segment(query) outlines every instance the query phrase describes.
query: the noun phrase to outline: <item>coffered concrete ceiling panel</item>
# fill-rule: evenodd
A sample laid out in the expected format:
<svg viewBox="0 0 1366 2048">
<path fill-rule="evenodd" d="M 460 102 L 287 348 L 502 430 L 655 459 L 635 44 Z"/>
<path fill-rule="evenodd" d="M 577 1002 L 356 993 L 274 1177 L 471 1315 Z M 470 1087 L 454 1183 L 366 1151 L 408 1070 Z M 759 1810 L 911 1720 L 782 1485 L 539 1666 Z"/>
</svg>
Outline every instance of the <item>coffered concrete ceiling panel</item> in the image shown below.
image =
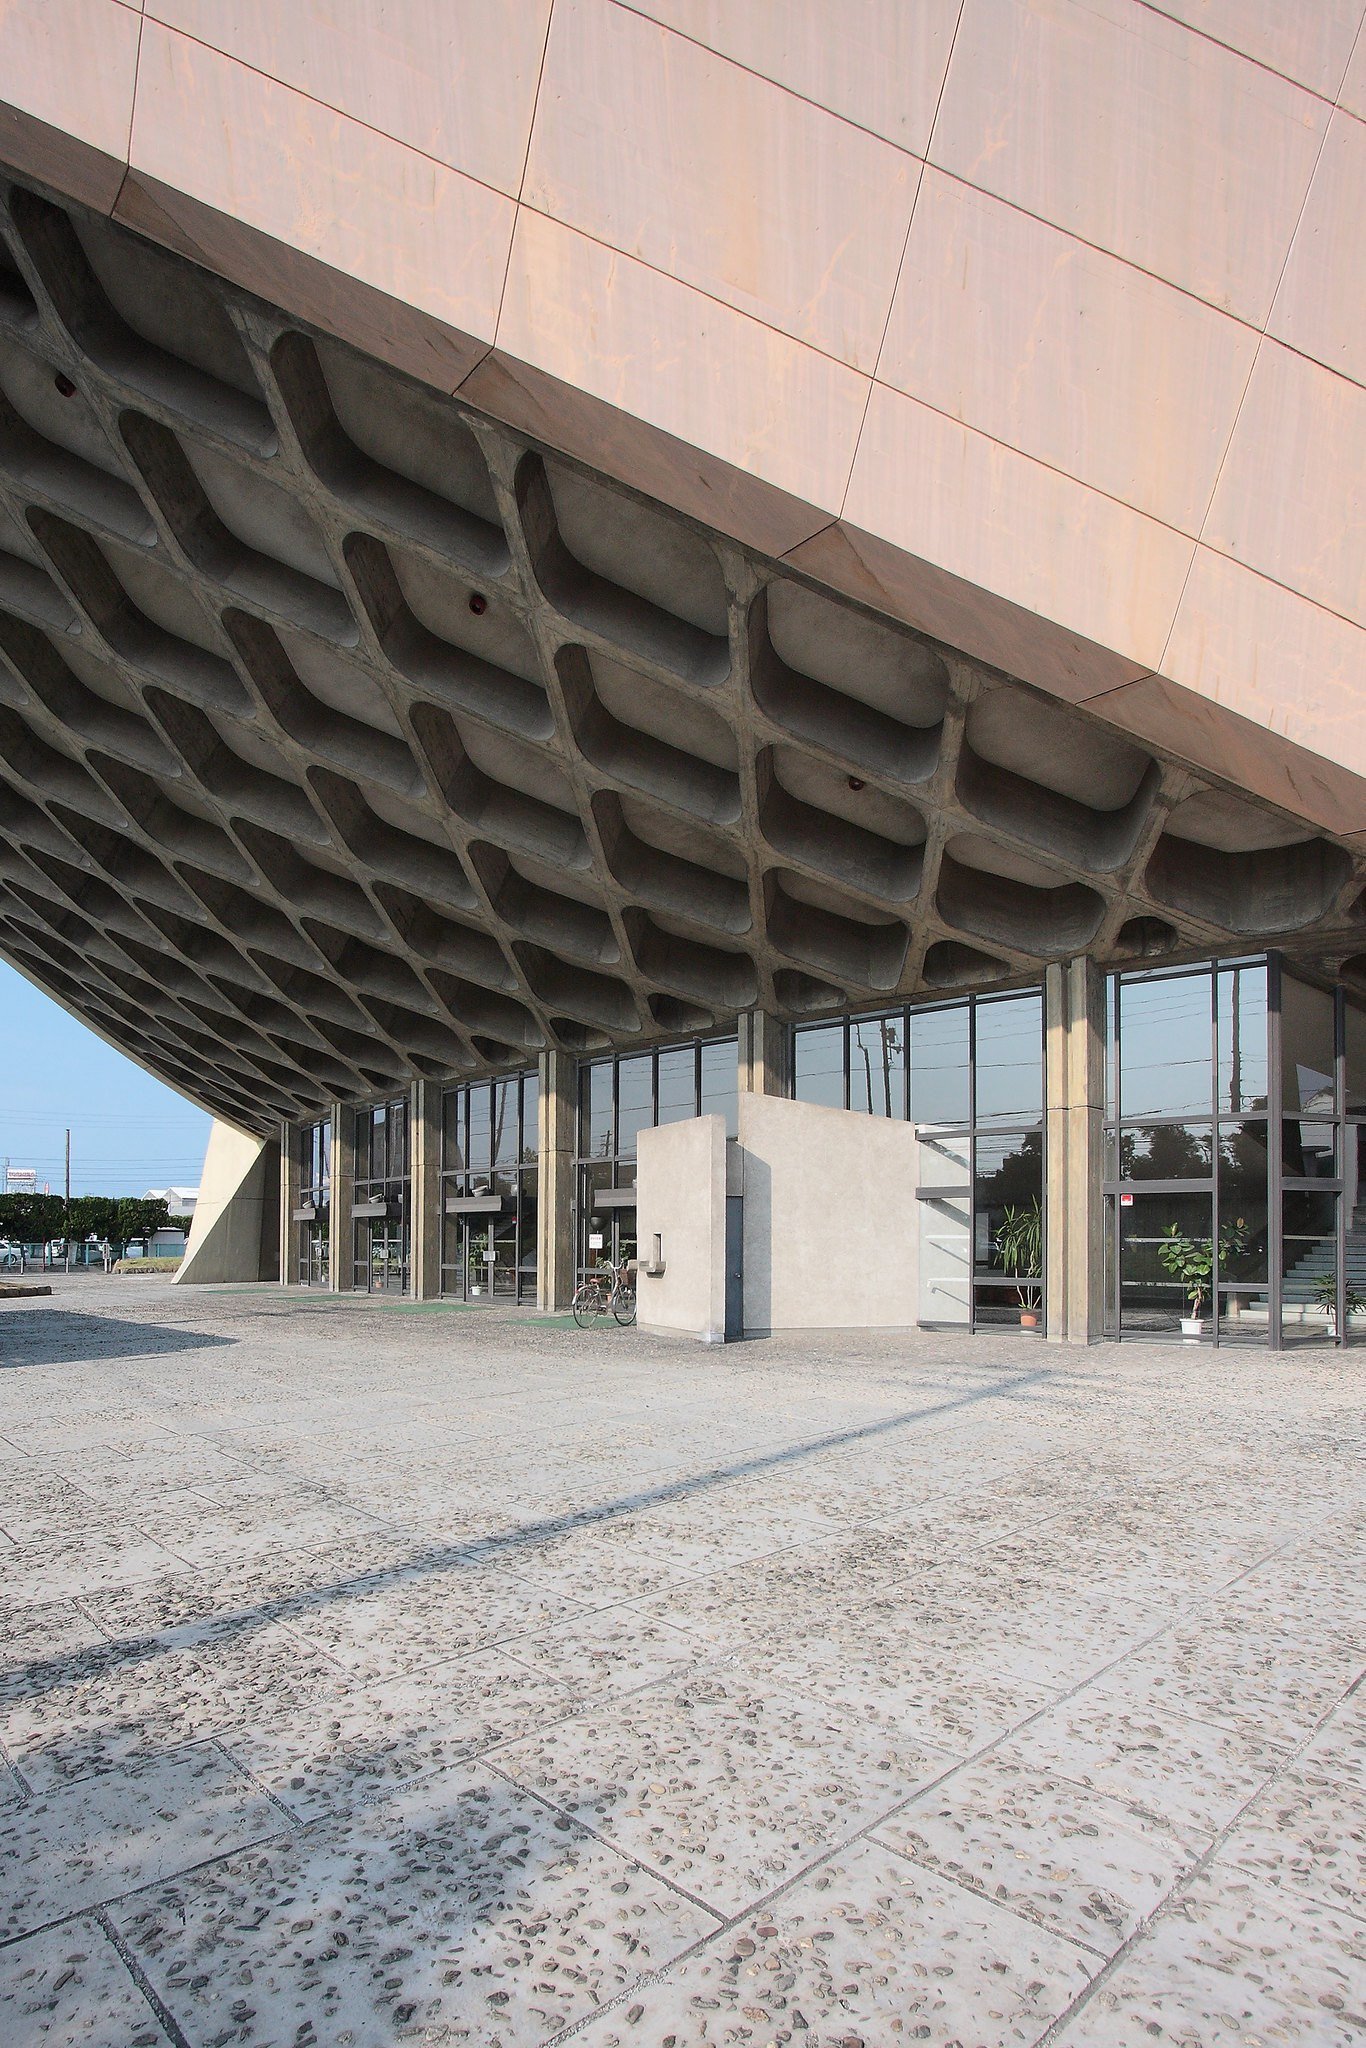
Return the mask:
<svg viewBox="0 0 1366 2048">
<path fill-rule="evenodd" d="M 1067 710 L 950 638 L 906 626 L 547 445 L 470 402 L 438 393 L 123 230 L 21 183 L 0 185 L 0 953 L 174 1084 L 252 1130 L 432 1078 L 508 1069 L 549 1045 L 573 1054 L 719 1026 L 754 1004 L 788 1017 L 1026 976 L 1084 946 L 1115 962 L 1247 942 L 1287 945 L 1328 970 L 1362 948 L 1357 912 L 1366 865 L 1305 822 L 1332 789 L 1289 783 L 1291 816 L 1232 788 L 1208 732 L 1191 730 L 1213 765 L 1203 776 L 1142 727 L 1170 685 L 1114 664 L 1100 711 Z M 851 503 L 936 561 L 968 641 L 999 585 L 1054 639 L 1059 618 L 1120 643 L 1174 608 L 1188 544 L 1154 522 L 891 391 L 876 392 L 866 442 L 885 462 Z M 652 429 L 679 454 L 705 434 L 769 472 L 803 460 L 825 490 L 824 450 L 783 457 L 783 427 L 814 399 L 800 380 L 814 367 L 853 394 L 840 453 L 852 448 L 864 382 L 829 358 L 536 214 L 531 230 L 563 245 L 514 286 L 527 339 L 580 383 L 527 367 L 547 406 L 582 386 L 594 363 L 629 362 L 624 403 L 682 390 L 691 443 Z M 705 425 L 729 379 L 756 409 Z M 618 333 L 590 325 L 625 278 Z M 553 357 L 570 314 L 582 361 Z M 609 266 L 571 298 L 589 257 Z"/>
<path fill-rule="evenodd" d="M 636 0 L 635 11 L 670 26 L 765 77 L 922 157 L 928 143 L 962 0 L 842 0 L 835 17 L 828 0 Z"/>
<path fill-rule="evenodd" d="M 1262 345 L 1202 539 L 1212 546 L 1366 628 L 1366 390 L 1267 340 Z"/>
<path fill-rule="evenodd" d="M 925 171 L 879 371 L 880 380 L 1189 534 L 1198 532 L 1255 353 L 1257 337 L 1245 327 L 1195 298 L 931 167 Z"/>
<path fill-rule="evenodd" d="M 513 226 L 514 202 L 470 179 L 150 19 L 144 23 L 131 168 L 476 337 L 492 341 Z"/>
<path fill-rule="evenodd" d="M 1366 122 L 1337 111 L 1331 123 L 1271 315 L 1268 331 L 1293 347 L 1366 386 L 1366 236 L 1362 231 L 1362 194 L 1366 184 Z"/>
<path fill-rule="evenodd" d="M 379 15 L 368 0 L 194 0 L 149 0 L 145 14 L 398 141 L 515 197 L 521 181 L 551 0 L 392 0 Z"/>
<path fill-rule="evenodd" d="M 1157 10 L 1203 33 L 1330 100 L 1337 94 L 1363 15 L 1362 0 L 1153 0 Z"/>
<path fill-rule="evenodd" d="M 1266 318 L 1328 119 L 1328 107 L 1294 85 L 1131 0 L 1054 0 L 1042 7 L 1025 0 L 966 0 L 930 151 L 935 163 L 1259 326 Z"/>
<path fill-rule="evenodd" d="M 869 381 L 831 358 L 538 214 L 523 209 L 518 224 L 499 333 L 499 349 L 819 506 L 837 510 L 858 437 Z"/>
<path fill-rule="evenodd" d="M 1293 592 L 1201 546 L 1184 592 L 1162 672 L 1188 689 L 1235 710 L 1357 774 L 1366 773 L 1366 719 L 1360 711 L 1366 640 L 1363 630 Z"/>
<path fill-rule="evenodd" d="M 554 11 L 524 190 L 525 203 L 843 361 L 871 372 L 887 316 L 920 170 L 914 158 L 609 0 L 560 0 Z"/>
<path fill-rule="evenodd" d="M 900 394 L 875 385 L 844 509 L 849 522 L 884 536 L 898 546 L 1107 646 L 1122 648 L 1138 661 L 1156 668 L 1192 554 L 1192 543 L 1164 526 Z"/>
<path fill-rule="evenodd" d="M 88 151 L 79 195 L 94 205 L 111 206 L 124 172 L 138 56 L 139 16 L 118 0 L 9 0 L 0 9 L 0 99 L 26 116 L 77 139 Z M 45 166 L 34 160 L 34 173 L 42 176 Z"/>
</svg>

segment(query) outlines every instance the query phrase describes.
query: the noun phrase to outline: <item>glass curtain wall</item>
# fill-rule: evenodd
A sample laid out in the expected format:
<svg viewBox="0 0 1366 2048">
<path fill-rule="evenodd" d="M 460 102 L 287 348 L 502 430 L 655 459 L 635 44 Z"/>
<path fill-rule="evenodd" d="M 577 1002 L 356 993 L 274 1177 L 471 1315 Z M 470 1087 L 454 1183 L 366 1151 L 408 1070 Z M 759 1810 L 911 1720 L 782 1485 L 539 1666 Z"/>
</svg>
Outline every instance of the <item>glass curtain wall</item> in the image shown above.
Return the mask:
<svg viewBox="0 0 1366 2048">
<path fill-rule="evenodd" d="M 295 1218 L 296 1278 L 299 1285 L 325 1288 L 329 1286 L 331 1143 L 331 1119 L 325 1119 L 303 1126 L 298 1133 L 299 1155 L 299 1215 Z"/>
<path fill-rule="evenodd" d="M 1189 1342 L 1322 1343 L 1361 1332 L 1366 1313 L 1353 1307 L 1366 1272 L 1366 1238 L 1360 1206 L 1357 1136 L 1366 1089 L 1351 1078 L 1362 1015 L 1343 994 L 1311 986 L 1272 957 L 1112 976 L 1109 984 L 1106 1111 L 1107 1327 L 1112 1335 L 1180 1335 Z"/>
<path fill-rule="evenodd" d="M 405 1294 L 409 1289 L 411 1201 L 408 1098 L 400 1097 L 355 1111 L 355 1184 L 353 1206 L 353 1287 L 359 1291 Z"/>
<path fill-rule="evenodd" d="M 737 1134 L 738 1044 L 734 1036 L 684 1044 L 622 1057 L 586 1061 L 579 1067 L 576 1184 L 577 1257 L 580 1274 L 609 1259 L 615 1262 L 636 1256 L 636 1216 L 634 1196 L 638 1136 L 641 1130 L 712 1113 L 725 1116 L 728 1136 Z"/>
<path fill-rule="evenodd" d="M 535 1301 L 537 1288 L 539 1099 L 538 1074 L 532 1072 L 450 1088 L 443 1094 L 441 1181 L 442 1213 L 441 1293 L 476 1303 Z"/>
<path fill-rule="evenodd" d="M 1044 1071 L 1042 992 L 1028 989 L 795 1028 L 793 1094 L 798 1100 L 916 1123 L 920 1146 L 920 1321 L 925 1324 L 1038 1326 L 1042 1312 Z"/>
</svg>

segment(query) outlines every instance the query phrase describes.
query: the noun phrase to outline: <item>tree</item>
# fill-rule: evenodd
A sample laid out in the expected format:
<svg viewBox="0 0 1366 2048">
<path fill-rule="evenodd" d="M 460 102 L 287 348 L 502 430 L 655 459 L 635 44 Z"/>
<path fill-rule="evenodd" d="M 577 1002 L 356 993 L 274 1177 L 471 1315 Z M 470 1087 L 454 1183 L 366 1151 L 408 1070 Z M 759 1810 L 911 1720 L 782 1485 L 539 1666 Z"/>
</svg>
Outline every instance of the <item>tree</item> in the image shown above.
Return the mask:
<svg viewBox="0 0 1366 2048">
<path fill-rule="evenodd" d="M 156 1230 L 167 1227 L 169 1223 L 169 1207 L 164 1198 L 151 1199 L 128 1197 L 119 1197 L 117 1203 L 117 1225 L 114 1234 L 121 1244 L 148 1237 Z"/>
<path fill-rule="evenodd" d="M 65 1204 L 62 1197 L 57 1195 L 31 1193 L 9 1193 L 0 1196 L 0 1234 L 25 1244 L 44 1243 L 61 1235 L 64 1227 Z"/>
</svg>

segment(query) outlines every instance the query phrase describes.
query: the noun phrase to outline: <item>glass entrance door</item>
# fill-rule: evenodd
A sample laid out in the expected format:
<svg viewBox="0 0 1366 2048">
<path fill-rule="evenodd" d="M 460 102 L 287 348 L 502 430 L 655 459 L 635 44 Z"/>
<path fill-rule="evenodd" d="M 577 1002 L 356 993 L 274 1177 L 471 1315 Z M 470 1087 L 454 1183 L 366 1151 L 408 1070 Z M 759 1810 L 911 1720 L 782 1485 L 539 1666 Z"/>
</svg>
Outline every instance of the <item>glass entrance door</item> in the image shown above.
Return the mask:
<svg viewBox="0 0 1366 2048">
<path fill-rule="evenodd" d="M 364 1279 L 357 1282 L 366 1292 L 405 1294 L 408 1284 L 407 1249 L 407 1230 L 397 1218 L 362 1219 L 358 1227 L 359 1249 L 364 1265 Z"/>
<path fill-rule="evenodd" d="M 940 1137 L 923 1127 L 919 1134 L 922 1183 L 918 1189 L 919 1231 L 919 1321 L 926 1325 L 968 1327 L 972 1317 L 972 1209 L 971 1138 L 964 1134 Z"/>
<path fill-rule="evenodd" d="M 465 1300 L 487 1304 L 502 1300 L 514 1303 L 518 1297 L 518 1221 L 515 1209 L 501 1214 L 477 1213 L 456 1218 L 456 1265 Z"/>
</svg>

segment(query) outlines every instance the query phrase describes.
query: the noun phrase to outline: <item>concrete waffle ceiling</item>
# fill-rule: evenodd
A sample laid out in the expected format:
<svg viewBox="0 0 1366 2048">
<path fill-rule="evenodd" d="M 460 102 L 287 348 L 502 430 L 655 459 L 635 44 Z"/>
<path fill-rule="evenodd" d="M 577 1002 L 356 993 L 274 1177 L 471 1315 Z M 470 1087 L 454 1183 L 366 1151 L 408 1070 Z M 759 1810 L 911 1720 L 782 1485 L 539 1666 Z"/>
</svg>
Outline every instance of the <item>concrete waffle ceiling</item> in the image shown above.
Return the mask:
<svg viewBox="0 0 1366 2048">
<path fill-rule="evenodd" d="M 0 950 L 87 1022 L 213 1111 L 256 1130 L 427 1077 L 507 1068 L 550 1046 L 577 1052 L 705 1031 L 756 1005 L 793 1018 L 1036 975 L 1044 962 L 1084 951 L 1113 962 L 1279 944 L 1328 972 L 1366 973 L 1362 864 L 1341 842 L 1127 741 L 1104 723 L 823 591 L 334 341 L 104 220 L 15 184 L 0 185 Z"/>
</svg>

